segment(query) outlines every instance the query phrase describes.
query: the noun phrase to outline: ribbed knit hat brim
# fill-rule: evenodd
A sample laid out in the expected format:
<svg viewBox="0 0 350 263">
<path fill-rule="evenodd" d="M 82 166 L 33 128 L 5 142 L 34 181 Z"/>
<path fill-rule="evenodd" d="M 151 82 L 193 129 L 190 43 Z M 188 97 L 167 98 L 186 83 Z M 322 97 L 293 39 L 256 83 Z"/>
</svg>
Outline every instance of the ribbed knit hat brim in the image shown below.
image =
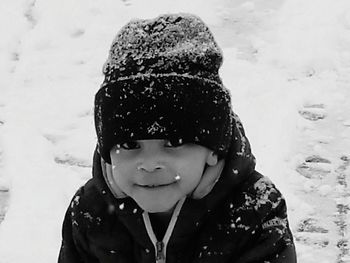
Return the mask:
<svg viewBox="0 0 350 263">
<path fill-rule="evenodd" d="M 109 150 L 117 144 L 132 140 L 147 139 L 166 139 L 185 142 L 197 143 L 211 149 L 221 155 L 225 155 L 231 136 L 230 107 L 230 98 L 228 92 L 214 82 L 177 75 L 167 76 L 147 76 L 119 81 L 104 87 L 96 94 L 95 122 L 99 124 L 96 128 L 102 157 L 109 163 Z"/>
</svg>

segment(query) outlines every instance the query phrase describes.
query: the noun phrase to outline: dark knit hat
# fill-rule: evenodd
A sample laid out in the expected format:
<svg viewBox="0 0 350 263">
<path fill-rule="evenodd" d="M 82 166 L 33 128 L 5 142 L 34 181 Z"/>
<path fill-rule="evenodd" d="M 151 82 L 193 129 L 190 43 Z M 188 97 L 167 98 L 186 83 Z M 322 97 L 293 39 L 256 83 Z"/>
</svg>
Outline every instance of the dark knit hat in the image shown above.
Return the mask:
<svg viewBox="0 0 350 263">
<path fill-rule="evenodd" d="M 189 14 L 166 14 L 150 20 L 134 20 L 125 25 L 119 32 L 113 42 L 106 62 L 103 71 L 105 78 L 95 98 L 95 124 L 100 154 L 106 162 L 110 162 L 110 151 L 113 146 L 127 141 L 141 139 L 168 139 L 178 141 L 196 143 L 211 149 L 221 156 L 227 152 L 232 137 L 232 121 L 230 96 L 228 90 L 223 85 L 218 72 L 222 62 L 222 53 L 209 29 L 200 18 Z"/>
</svg>

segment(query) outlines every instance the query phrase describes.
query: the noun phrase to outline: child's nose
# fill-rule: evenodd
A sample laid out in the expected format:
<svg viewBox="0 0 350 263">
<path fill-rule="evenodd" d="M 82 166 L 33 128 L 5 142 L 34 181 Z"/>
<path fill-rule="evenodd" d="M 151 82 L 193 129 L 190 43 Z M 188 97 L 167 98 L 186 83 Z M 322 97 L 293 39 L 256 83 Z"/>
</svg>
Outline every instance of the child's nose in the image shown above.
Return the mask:
<svg viewBox="0 0 350 263">
<path fill-rule="evenodd" d="M 144 172 L 148 172 L 149 173 L 162 170 L 164 167 L 163 165 L 154 163 L 147 163 L 143 162 L 143 163 L 137 166 L 137 170 Z"/>
<path fill-rule="evenodd" d="M 137 168 L 139 171 L 148 172 L 152 172 L 159 171 L 165 168 L 165 166 L 163 158 L 160 154 L 154 153 L 152 154 L 148 154 L 139 159 L 139 161 L 137 164 Z"/>
<path fill-rule="evenodd" d="M 165 153 L 164 153 L 162 145 L 164 144 L 163 140 L 148 140 L 144 141 L 141 141 L 143 148 L 142 146 L 142 151 L 139 156 L 139 159 L 137 164 L 137 168 L 139 171 L 150 172 L 159 171 L 165 168 Z"/>
<path fill-rule="evenodd" d="M 149 159 L 145 159 L 142 161 L 137 165 L 137 169 L 140 171 L 147 172 L 152 172 L 159 171 L 165 168 L 165 166 L 161 163 L 153 158 L 152 159 L 154 160 Z"/>
</svg>

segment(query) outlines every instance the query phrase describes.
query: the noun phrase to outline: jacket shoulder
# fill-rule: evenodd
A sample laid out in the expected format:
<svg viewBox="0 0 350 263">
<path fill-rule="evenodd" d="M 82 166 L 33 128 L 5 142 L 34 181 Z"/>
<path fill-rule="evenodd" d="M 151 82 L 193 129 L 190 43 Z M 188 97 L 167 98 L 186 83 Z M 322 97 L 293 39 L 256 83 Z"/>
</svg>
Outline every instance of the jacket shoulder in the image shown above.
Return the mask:
<svg viewBox="0 0 350 263">
<path fill-rule="evenodd" d="M 244 211 L 250 211 L 250 216 L 254 215 L 255 233 L 256 234 L 254 240 L 249 244 L 250 249 L 247 249 L 238 262 L 266 262 L 277 263 L 286 262 L 295 263 L 296 261 L 295 249 L 292 234 L 289 228 L 289 224 L 287 216 L 287 209 L 285 200 L 281 193 L 270 179 L 254 171 L 253 179 L 246 184 L 242 192 L 242 197 L 243 203 L 240 208 Z"/>
<path fill-rule="evenodd" d="M 80 229 L 89 228 L 100 225 L 104 217 L 108 214 L 109 208 L 108 204 L 104 201 L 103 197 L 96 187 L 92 178 L 83 186 L 79 188 L 73 197 L 69 205 L 68 212 L 70 212 L 70 215 L 73 225 L 79 226 Z"/>
<path fill-rule="evenodd" d="M 285 207 L 285 199 L 281 193 L 275 185 L 268 177 L 264 176 L 257 172 L 254 172 L 253 178 L 246 183 L 243 189 L 242 193 L 244 196 L 245 205 L 253 209 L 261 221 L 266 221 L 270 217 L 275 217 L 277 212 L 281 210 L 280 208 Z M 285 213 L 279 217 L 286 217 Z"/>
</svg>

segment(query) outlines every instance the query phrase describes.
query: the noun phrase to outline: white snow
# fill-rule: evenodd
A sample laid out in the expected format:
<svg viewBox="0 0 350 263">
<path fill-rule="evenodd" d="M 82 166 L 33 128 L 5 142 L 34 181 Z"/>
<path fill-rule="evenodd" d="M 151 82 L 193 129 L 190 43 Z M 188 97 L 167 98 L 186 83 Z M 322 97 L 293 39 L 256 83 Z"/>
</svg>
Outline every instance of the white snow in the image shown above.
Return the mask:
<svg viewBox="0 0 350 263">
<path fill-rule="evenodd" d="M 344 156 L 350 157 L 350 89 L 350 2 L 346 0 L 275 0 L 271 1 L 255 0 L 191 0 L 146 0 L 101 1 L 83 0 L 18 0 L 0 2 L 0 93 L 0 214 L 7 206 L 7 213 L 0 225 L 0 263 L 45 263 L 56 262 L 61 240 L 60 232 L 64 214 L 74 193 L 91 175 L 92 155 L 96 141 L 93 123 L 93 98 L 102 80 L 101 70 L 111 42 L 118 29 L 133 17 L 150 18 L 165 12 L 190 12 L 198 14 L 209 24 L 224 52 L 224 64 L 221 71 L 224 83 L 231 90 L 233 107 L 242 121 L 256 157 L 258 170 L 270 177 L 286 197 L 291 227 L 295 236 L 299 263 L 312 263 L 349 261 L 349 256 L 336 245 L 342 238 L 349 242 L 349 229 L 341 233 L 336 221 L 350 219 L 349 210 L 343 214 L 336 205 L 349 205 L 349 166 Z M 306 163 L 315 172 L 326 168 L 327 173 L 315 178 L 306 178 L 296 171 L 297 167 L 305 162 L 306 158 L 316 155 L 326 158 L 330 163 Z M 327 233 L 300 230 L 301 223 L 307 221 L 327 229 Z M 314 121 L 307 119 L 299 113 L 304 111 L 325 117 Z M 342 180 L 348 184 L 339 185 Z"/>
</svg>

